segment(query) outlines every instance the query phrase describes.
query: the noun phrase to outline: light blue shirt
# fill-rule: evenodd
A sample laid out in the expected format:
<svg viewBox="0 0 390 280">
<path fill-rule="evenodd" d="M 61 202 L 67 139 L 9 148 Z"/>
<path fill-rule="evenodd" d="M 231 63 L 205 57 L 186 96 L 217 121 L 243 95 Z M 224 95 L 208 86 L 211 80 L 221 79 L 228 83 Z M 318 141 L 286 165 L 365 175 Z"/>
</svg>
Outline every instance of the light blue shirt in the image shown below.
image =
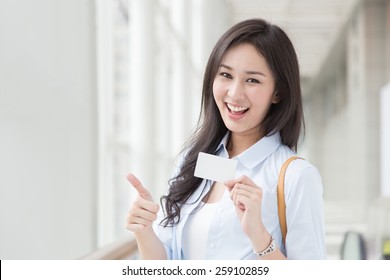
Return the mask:
<svg viewBox="0 0 390 280">
<path fill-rule="evenodd" d="M 238 162 L 237 166 L 236 177 L 246 175 L 263 190 L 262 211 L 262 217 L 263 223 L 269 233 L 274 237 L 279 248 L 290 259 L 326 259 L 324 220 L 323 213 L 322 182 L 317 169 L 307 161 L 299 159 L 292 162 L 287 169 L 285 177 L 285 194 L 287 227 L 286 248 L 282 245 L 282 236 L 278 218 L 276 188 L 280 169 L 284 162 L 296 153 L 281 143 L 279 132 L 270 136 L 264 137 L 235 158 Z M 209 230 L 205 259 L 256 259 L 251 242 L 242 229 L 227 189 L 219 203 L 218 208 L 209 228 L 200 230 Z M 168 259 L 185 259 L 182 250 L 183 242 L 182 233 L 189 215 L 199 204 L 204 195 L 209 191 L 213 182 L 205 179 L 182 208 L 180 222 L 172 227 L 164 227 L 155 222 L 154 229 L 165 247 Z M 229 158 L 226 147 L 230 133 L 227 133 L 217 148 L 217 156 Z M 158 215 L 162 220 L 162 212 Z"/>
</svg>

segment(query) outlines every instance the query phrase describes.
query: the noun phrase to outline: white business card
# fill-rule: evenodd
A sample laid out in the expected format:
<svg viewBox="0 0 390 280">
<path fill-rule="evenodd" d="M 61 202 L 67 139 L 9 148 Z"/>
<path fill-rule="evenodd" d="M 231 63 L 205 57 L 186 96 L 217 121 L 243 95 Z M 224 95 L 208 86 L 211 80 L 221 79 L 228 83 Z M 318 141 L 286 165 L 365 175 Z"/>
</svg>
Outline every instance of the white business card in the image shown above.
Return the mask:
<svg viewBox="0 0 390 280">
<path fill-rule="evenodd" d="M 233 159 L 224 158 L 210 154 L 205 153 L 201 152 L 198 156 L 197 162 L 194 174 L 195 177 L 197 177 L 223 183 L 226 181 L 235 179 L 236 169 L 237 165 L 237 161 Z"/>
</svg>

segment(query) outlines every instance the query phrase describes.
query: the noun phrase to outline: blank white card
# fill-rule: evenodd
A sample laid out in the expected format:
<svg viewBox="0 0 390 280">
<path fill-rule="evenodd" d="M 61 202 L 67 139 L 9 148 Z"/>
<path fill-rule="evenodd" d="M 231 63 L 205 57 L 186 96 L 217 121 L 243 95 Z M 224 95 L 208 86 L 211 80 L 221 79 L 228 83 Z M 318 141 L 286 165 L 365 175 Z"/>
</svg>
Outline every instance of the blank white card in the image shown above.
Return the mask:
<svg viewBox="0 0 390 280">
<path fill-rule="evenodd" d="M 197 177 L 223 183 L 226 181 L 235 179 L 236 169 L 237 165 L 237 161 L 233 159 L 224 158 L 217 156 L 201 152 L 198 156 L 197 162 L 194 174 L 195 177 Z"/>
</svg>

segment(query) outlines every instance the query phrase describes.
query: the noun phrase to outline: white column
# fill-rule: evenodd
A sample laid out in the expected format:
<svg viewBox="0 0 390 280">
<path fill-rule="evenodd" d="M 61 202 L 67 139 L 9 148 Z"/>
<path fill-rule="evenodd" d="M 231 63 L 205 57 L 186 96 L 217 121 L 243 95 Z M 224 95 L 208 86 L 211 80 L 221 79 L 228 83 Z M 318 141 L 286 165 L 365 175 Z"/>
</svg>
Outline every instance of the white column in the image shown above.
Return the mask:
<svg viewBox="0 0 390 280">
<path fill-rule="evenodd" d="M 112 182 L 113 174 L 111 156 L 108 150 L 109 140 L 107 136 L 113 133 L 112 124 L 112 99 L 113 91 L 112 70 L 113 66 L 112 55 L 112 7 L 111 2 L 100 0 L 96 2 L 97 26 L 97 37 L 96 44 L 97 48 L 98 66 L 98 115 L 98 181 L 97 221 L 97 246 L 101 247 L 113 241 L 113 229 L 115 226 L 113 222 L 114 209 L 113 200 L 114 196 Z"/>
<path fill-rule="evenodd" d="M 381 117 L 380 121 L 381 125 L 381 186 L 381 195 L 386 197 L 390 197 L 390 172 L 389 174 L 390 166 L 390 114 L 389 110 L 390 106 L 390 82 L 382 89 L 380 98 L 381 110 Z M 386 45 L 390 47 L 390 1 L 388 1 L 387 6 L 387 12 L 386 35 Z M 387 48 L 385 56 L 387 61 L 386 65 L 390 65 L 390 50 Z M 386 67 L 387 72 L 386 77 L 389 82 L 390 80 L 390 67 Z"/>
<path fill-rule="evenodd" d="M 205 39 L 204 44 L 205 49 L 204 50 L 205 58 L 207 59 L 212 49 L 217 41 L 224 32 L 233 24 L 231 12 L 230 1 L 224 0 L 212 0 L 214 1 L 203 0 L 202 3 L 203 7 L 202 11 L 203 17 L 203 23 L 202 28 L 204 32 Z"/>
<path fill-rule="evenodd" d="M 190 25 L 190 17 L 191 15 L 188 10 L 188 5 L 189 1 L 173 0 L 171 3 L 171 25 L 173 34 L 172 51 L 173 56 L 172 67 L 172 93 L 171 97 L 172 105 L 172 112 L 171 116 L 172 120 L 172 137 L 171 148 L 174 155 L 182 148 L 184 142 L 188 136 L 191 129 L 188 121 L 189 117 L 189 101 L 192 84 L 191 75 L 191 65 L 189 59 L 189 54 L 188 49 L 190 45 L 190 34 L 191 30 Z"/>
<path fill-rule="evenodd" d="M 219 38 L 227 29 L 230 25 L 231 21 L 229 5 L 226 0 L 192 0 L 191 2 L 192 26 L 190 50 L 191 55 L 193 84 L 192 88 L 191 109 L 191 122 L 196 123 L 199 115 L 201 102 L 201 93 L 204 73 L 208 58 L 215 44 Z"/>
<path fill-rule="evenodd" d="M 171 150 L 172 136 L 172 120 L 171 116 L 173 107 L 171 95 L 172 95 L 172 63 L 174 55 L 172 49 L 173 36 L 170 24 L 170 19 L 168 9 L 171 0 L 160 0 L 159 3 L 160 6 L 155 16 L 157 25 L 156 28 L 156 45 L 157 52 L 155 69 L 157 74 L 154 81 L 158 86 L 155 90 L 156 114 L 155 119 L 157 139 L 156 143 L 156 166 L 155 193 L 156 201 L 162 194 L 166 193 L 168 187 L 167 183 L 172 174 L 173 155 Z"/>
<path fill-rule="evenodd" d="M 130 125 L 130 157 L 131 161 L 130 166 L 131 170 L 143 183 L 147 188 L 153 188 L 154 178 L 154 161 L 153 157 L 155 146 L 155 127 L 154 123 L 155 107 L 154 97 L 155 85 L 155 72 L 154 68 L 155 48 L 155 36 L 154 32 L 155 28 L 154 19 L 154 5 L 157 1 L 149 0 L 133 0 L 129 2 L 129 14 L 130 26 L 129 30 L 130 60 L 129 78 L 130 86 L 130 96 L 129 103 L 130 117 L 129 121 Z"/>
<path fill-rule="evenodd" d="M 363 9 L 358 9 L 355 19 L 349 30 L 347 37 L 347 98 L 348 102 L 347 107 L 347 118 L 346 141 L 351 145 L 346 153 L 347 157 L 352 164 L 348 163 L 348 167 L 345 174 L 349 179 L 349 183 L 345 186 L 348 190 L 348 197 L 341 200 L 352 204 L 354 209 L 350 208 L 350 215 L 364 220 L 364 213 L 367 205 L 366 203 L 365 190 L 368 181 L 367 166 L 367 137 L 366 132 L 368 111 L 366 107 L 367 101 L 367 97 L 365 93 L 366 83 L 365 56 L 364 17 L 364 13 Z"/>
<path fill-rule="evenodd" d="M 197 123 L 200 111 L 201 101 L 202 87 L 204 71 L 207 61 L 208 56 L 205 51 L 206 47 L 206 39 L 204 27 L 205 17 L 204 19 L 205 14 L 203 10 L 205 0 L 193 0 L 191 3 L 192 19 L 191 44 L 191 48 L 192 74 L 192 78 L 193 82 L 191 100 L 191 114 L 192 112 L 191 121 L 194 125 Z"/>
<path fill-rule="evenodd" d="M 381 196 L 390 198 L 390 172 L 389 174 L 390 166 L 390 110 L 389 112 L 390 104 L 390 83 L 382 89 L 380 93 L 380 120 L 381 126 L 380 130 L 381 134 L 381 147 L 380 145 L 381 167 L 380 171 L 381 173 Z"/>
<path fill-rule="evenodd" d="M 386 11 L 387 17 L 385 21 L 386 39 L 386 45 L 389 46 L 390 46 L 390 1 L 388 1 L 387 4 Z M 386 61 L 386 65 L 390 65 L 390 48 L 387 48 L 385 56 Z M 389 82 L 390 80 L 390 67 L 386 67 L 386 77 Z"/>
</svg>

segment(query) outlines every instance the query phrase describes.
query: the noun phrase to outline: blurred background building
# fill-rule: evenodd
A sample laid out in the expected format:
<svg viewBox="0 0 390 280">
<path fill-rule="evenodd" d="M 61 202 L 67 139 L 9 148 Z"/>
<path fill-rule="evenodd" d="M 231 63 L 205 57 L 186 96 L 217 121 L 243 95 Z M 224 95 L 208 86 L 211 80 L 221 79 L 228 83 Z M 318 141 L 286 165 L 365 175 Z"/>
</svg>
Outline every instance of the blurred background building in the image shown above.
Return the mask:
<svg viewBox="0 0 390 280">
<path fill-rule="evenodd" d="M 1 0 L 0 6 L 0 259 L 77 259 L 121 240 L 129 241 L 133 237 L 125 228 L 126 214 L 135 193 L 125 179 L 127 172 L 134 172 L 151 191 L 156 200 L 166 191 L 176 155 L 196 125 L 199 112 L 203 70 L 211 49 L 221 34 L 237 21 L 254 17 L 261 17 L 284 28 L 295 45 L 300 62 L 307 131 L 298 153 L 316 165 L 323 177 L 328 259 L 341 259 L 346 233 L 355 233 L 364 239 L 367 259 L 382 259 L 385 241 L 390 239 L 390 83 L 390 0 L 384 0 L 170 0 L 49 0 L 21 1 Z"/>
</svg>

